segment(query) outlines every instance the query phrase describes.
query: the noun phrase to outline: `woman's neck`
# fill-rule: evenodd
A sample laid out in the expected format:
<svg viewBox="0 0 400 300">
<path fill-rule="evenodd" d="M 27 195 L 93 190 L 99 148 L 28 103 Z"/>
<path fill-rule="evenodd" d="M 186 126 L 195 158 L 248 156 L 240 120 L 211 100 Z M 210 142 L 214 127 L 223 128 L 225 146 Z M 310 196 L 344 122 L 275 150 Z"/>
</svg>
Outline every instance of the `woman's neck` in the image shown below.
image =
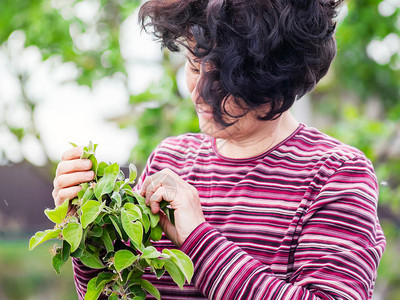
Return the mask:
<svg viewBox="0 0 400 300">
<path fill-rule="evenodd" d="M 269 121 L 262 121 L 254 120 L 254 126 L 250 127 L 248 131 L 234 130 L 234 128 L 228 138 L 224 139 L 216 139 L 216 146 L 219 153 L 225 157 L 238 159 L 254 157 L 267 151 L 287 138 L 297 129 L 299 124 L 289 112 L 284 112 L 280 117 L 275 120 Z"/>
</svg>

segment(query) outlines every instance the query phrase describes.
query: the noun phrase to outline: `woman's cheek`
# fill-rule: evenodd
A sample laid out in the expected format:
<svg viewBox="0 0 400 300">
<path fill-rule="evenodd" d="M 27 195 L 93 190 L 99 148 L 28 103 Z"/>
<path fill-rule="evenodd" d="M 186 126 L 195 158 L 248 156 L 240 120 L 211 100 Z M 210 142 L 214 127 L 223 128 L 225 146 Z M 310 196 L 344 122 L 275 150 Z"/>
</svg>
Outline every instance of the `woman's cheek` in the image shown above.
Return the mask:
<svg viewBox="0 0 400 300">
<path fill-rule="evenodd" d="M 194 77 L 194 74 L 191 72 L 190 67 L 188 62 L 186 62 L 185 66 L 185 70 L 186 84 L 189 91 L 191 94 L 194 90 L 197 82 Z"/>
</svg>

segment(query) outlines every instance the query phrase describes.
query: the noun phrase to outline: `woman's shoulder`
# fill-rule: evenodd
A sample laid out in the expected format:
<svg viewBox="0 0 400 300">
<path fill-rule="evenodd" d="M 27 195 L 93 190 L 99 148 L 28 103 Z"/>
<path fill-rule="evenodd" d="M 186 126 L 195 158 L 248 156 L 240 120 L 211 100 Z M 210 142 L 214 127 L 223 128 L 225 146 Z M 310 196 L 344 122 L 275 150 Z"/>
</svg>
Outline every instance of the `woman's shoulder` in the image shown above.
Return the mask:
<svg viewBox="0 0 400 300">
<path fill-rule="evenodd" d="M 358 159 L 367 159 L 365 155 L 362 151 L 335 138 L 327 134 L 322 132 L 316 128 L 307 126 L 305 126 L 290 140 L 290 145 L 295 147 L 299 149 L 302 154 L 306 156 L 320 156 L 322 160 L 328 158 L 343 161 Z"/>
<path fill-rule="evenodd" d="M 376 178 L 374 168 L 370 160 L 362 151 L 316 129 L 316 128 L 304 126 L 288 143 L 288 152 L 287 157 L 290 157 L 291 161 L 295 161 L 295 165 L 301 165 L 304 169 L 308 169 L 312 177 L 318 181 L 318 186 L 322 185 L 334 174 L 347 174 L 347 179 L 352 176 L 359 178 L 363 177 L 368 178 L 375 182 Z"/>
<path fill-rule="evenodd" d="M 187 133 L 182 135 L 167 137 L 161 142 L 157 148 L 157 153 L 167 153 L 180 156 L 185 155 L 192 153 L 197 153 L 202 148 L 207 148 L 211 149 L 211 137 L 203 133 Z"/>
<path fill-rule="evenodd" d="M 362 169 L 371 174 L 375 173 L 373 166 L 369 158 L 360 150 L 337 139 L 313 127 L 304 126 L 300 130 L 278 149 L 280 152 L 274 155 L 283 158 L 281 165 L 295 166 L 301 168 L 328 175 L 339 171 L 344 168 Z"/>
</svg>

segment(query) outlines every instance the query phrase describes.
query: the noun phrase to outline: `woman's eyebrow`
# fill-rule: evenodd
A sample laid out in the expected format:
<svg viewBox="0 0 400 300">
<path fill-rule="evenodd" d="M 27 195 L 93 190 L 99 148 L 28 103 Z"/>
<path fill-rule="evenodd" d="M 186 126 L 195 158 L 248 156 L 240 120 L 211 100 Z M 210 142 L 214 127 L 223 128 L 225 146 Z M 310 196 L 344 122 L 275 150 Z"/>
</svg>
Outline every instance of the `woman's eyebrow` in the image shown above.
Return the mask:
<svg viewBox="0 0 400 300">
<path fill-rule="evenodd" d="M 186 57 L 189 63 L 193 68 L 197 68 L 197 65 L 196 67 L 192 59 L 187 55 Z"/>
</svg>

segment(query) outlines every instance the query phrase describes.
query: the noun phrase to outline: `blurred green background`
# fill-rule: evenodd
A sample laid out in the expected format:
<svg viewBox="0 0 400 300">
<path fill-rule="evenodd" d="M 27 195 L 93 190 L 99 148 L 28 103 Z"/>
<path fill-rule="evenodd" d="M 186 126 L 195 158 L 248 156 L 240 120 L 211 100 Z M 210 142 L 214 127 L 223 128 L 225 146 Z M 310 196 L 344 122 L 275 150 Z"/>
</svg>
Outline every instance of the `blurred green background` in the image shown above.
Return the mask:
<svg viewBox="0 0 400 300">
<path fill-rule="evenodd" d="M 43 120 L 52 115 L 43 107 L 60 104 L 52 92 L 76 90 L 76 98 L 89 96 L 93 98 L 88 107 L 82 101 L 68 117 L 72 124 L 89 117 L 114 129 L 110 134 L 117 136 L 119 132 L 126 132 L 113 146 L 114 150 L 125 148 L 127 155 L 120 159 L 120 163 L 134 162 L 142 169 L 149 154 L 164 137 L 198 130 L 197 119 L 182 80 L 183 57 L 163 51 L 149 50 L 149 42 L 131 38 L 138 35 L 138 27 L 133 25 L 140 1 L 129 0 L 1 0 L 0 5 L 0 256 L 0 299 L 76 299 L 70 263 L 62 268 L 62 275 L 57 275 L 51 268 L 49 249 L 52 243 L 39 247 L 32 252 L 27 252 L 29 236 L 37 230 L 47 229 L 49 225 L 43 213 L 44 208 L 52 206 L 51 187 L 55 166 L 62 152 L 51 147 L 66 148 L 67 144 L 57 145 L 56 137 L 64 135 L 57 129 L 61 122 Z M 294 108 L 295 115 L 302 121 L 362 150 L 374 163 L 380 185 L 379 217 L 387 239 L 387 248 L 379 268 L 374 299 L 400 300 L 400 100 L 400 2 L 393 0 L 351 0 L 342 10 L 338 18 L 337 44 L 338 54 L 329 73 L 312 93 L 299 101 Z M 104 78 L 117 81 L 124 103 L 118 102 L 110 85 L 104 85 Z M 98 93 L 109 99 L 108 104 L 102 111 L 95 110 L 105 104 L 96 101 Z M 90 138 L 93 129 L 79 128 L 72 131 L 70 137 L 84 132 Z M 48 77 L 38 71 L 47 66 Z M 61 66 L 59 73 L 50 72 Z M 102 83 L 103 87 L 99 93 L 95 92 Z M 145 76 L 151 79 L 142 83 Z M 57 82 L 51 80 L 60 77 Z M 138 51 L 143 54 L 134 55 Z"/>
</svg>

